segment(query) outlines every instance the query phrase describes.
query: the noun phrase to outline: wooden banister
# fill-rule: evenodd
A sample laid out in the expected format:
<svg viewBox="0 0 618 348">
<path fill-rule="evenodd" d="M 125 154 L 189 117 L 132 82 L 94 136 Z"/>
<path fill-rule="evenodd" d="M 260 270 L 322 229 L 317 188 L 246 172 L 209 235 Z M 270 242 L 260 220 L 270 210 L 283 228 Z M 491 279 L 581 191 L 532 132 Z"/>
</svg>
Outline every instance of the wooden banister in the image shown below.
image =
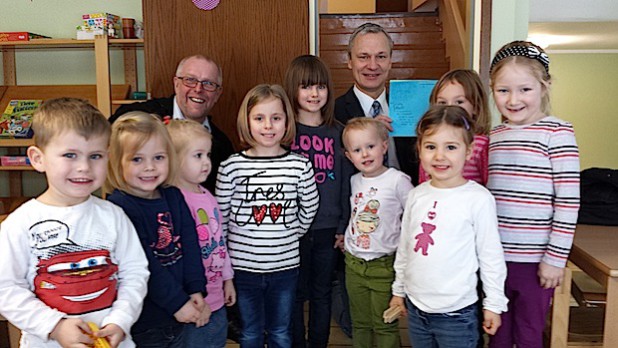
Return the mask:
<svg viewBox="0 0 618 348">
<path fill-rule="evenodd" d="M 408 3 L 408 8 L 410 12 L 412 12 L 422 6 L 430 0 L 409 0 Z"/>
<path fill-rule="evenodd" d="M 469 0 L 440 0 L 439 13 L 443 28 L 443 37 L 445 41 L 447 57 L 450 57 L 450 69 L 469 68 L 469 59 L 468 55 L 470 44 L 470 37 L 469 26 L 464 22 L 467 17 L 467 10 L 471 5 Z M 457 3 L 461 3 L 461 6 Z"/>
</svg>

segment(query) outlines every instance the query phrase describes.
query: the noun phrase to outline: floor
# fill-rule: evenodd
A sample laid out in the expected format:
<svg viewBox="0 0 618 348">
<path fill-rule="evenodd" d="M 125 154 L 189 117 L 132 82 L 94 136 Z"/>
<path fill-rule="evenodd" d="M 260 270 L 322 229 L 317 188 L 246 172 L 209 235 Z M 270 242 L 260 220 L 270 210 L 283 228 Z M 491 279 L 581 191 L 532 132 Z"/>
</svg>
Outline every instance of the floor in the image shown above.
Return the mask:
<svg viewBox="0 0 618 348">
<path fill-rule="evenodd" d="M 585 345 L 594 345 L 602 342 L 602 334 L 601 330 L 603 318 L 603 307 L 587 307 L 589 308 L 578 307 L 573 299 L 571 310 L 571 319 L 569 329 L 569 342 L 585 342 Z M 331 333 L 329 341 L 329 347 L 336 348 L 352 348 L 352 340 L 345 335 L 334 321 L 331 321 Z M 407 332 L 406 324 L 406 320 L 400 320 L 399 326 L 400 328 L 401 348 L 411 347 Z M 225 348 L 240 348 L 239 344 L 233 341 L 229 341 Z"/>
<path fill-rule="evenodd" d="M 569 336 L 569 341 L 586 342 L 589 344 L 599 343 L 603 337 L 600 329 L 603 318 L 603 313 L 602 308 L 590 308 L 572 307 L 571 314 L 571 322 Z M 330 342 L 329 347 L 338 348 L 352 348 L 352 342 L 340 329 L 335 323 L 332 323 Z M 5 334 L 7 329 L 6 322 L 0 321 L 0 348 L 9 348 L 8 338 Z M 401 343 L 401 347 L 411 347 L 405 326 L 405 323 L 400 322 Z M 231 348 L 239 348 L 239 344 L 229 340 L 226 347 Z"/>
<path fill-rule="evenodd" d="M 571 309 L 571 317 L 569 331 L 569 342 L 585 342 L 592 345 L 597 344 L 602 341 L 602 334 L 601 330 L 603 318 L 603 307 L 578 307 L 576 303 L 573 303 Z M 351 339 L 347 337 L 335 323 L 331 321 L 331 334 L 329 347 L 338 348 L 352 348 L 352 343 Z M 9 340 L 6 334 L 7 330 L 7 323 L 0 320 L 0 348 L 9 348 Z M 400 322 L 401 347 L 411 347 L 408 337 L 405 320 Z M 239 344 L 232 341 L 228 341 L 227 348 L 239 348 Z"/>
<path fill-rule="evenodd" d="M 346 336 L 336 323 L 333 321 L 331 321 L 331 332 L 329 340 L 329 347 L 338 348 L 345 348 L 352 347 L 352 340 Z M 401 347 L 411 347 L 411 345 L 408 338 L 406 322 L 405 320 L 400 320 L 399 324 L 400 330 L 401 343 Z M 226 348 L 237 348 L 241 346 L 233 341 L 228 341 Z"/>
</svg>

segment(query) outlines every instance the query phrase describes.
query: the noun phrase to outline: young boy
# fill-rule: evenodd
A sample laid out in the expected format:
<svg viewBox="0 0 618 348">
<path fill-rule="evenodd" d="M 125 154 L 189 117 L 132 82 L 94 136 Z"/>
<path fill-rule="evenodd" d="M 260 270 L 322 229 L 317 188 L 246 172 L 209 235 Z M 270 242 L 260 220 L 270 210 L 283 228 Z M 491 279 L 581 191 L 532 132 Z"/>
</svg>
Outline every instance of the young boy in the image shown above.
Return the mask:
<svg viewBox="0 0 618 348">
<path fill-rule="evenodd" d="M 43 194 L 25 203 L 8 216 L 0 228 L 0 313 L 22 331 L 21 347 L 67 347 L 79 344 L 93 345 L 93 336 L 107 338 L 112 347 L 135 347 L 128 332 L 140 313 L 149 275 L 147 261 L 133 226 L 122 210 L 111 203 L 90 195 L 106 180 L 110 126 L 102 114 L 86 101 L 72 98 L 60 98 L 47 101 L 35 112 L 33 123 L 35 145 L 28 148 L 27 153 L 33 167 L 46 175 L 48 187 Z M 101 330 L 93 334 L 87 322 L 95 323 Z"/>
<path fill-rule="evenodd" d="M 395 252 L 399 241 L 401 218 L 408 193 L 412 188 L 410 178 L 405 174 L 393 168 L 384 167 L 384 160 L 388 147 L 388 131 L 380 121 L 371 118 L 361 117 L 349 120 L 342 135 L 346 155 L 360 172 L 351 177 L 351 216 L 345 235 L 346 285 L 350 300 L 350 308 L 353 330 L 353 347 L 373 347 L 373 335 L 375 334 L 377 347 L 400 347 L 397 322 L 385 324 L 381 315 L 388 308 L 391 295 L 391 285 L 395 277 L 393 266 Z"/>
</svg>

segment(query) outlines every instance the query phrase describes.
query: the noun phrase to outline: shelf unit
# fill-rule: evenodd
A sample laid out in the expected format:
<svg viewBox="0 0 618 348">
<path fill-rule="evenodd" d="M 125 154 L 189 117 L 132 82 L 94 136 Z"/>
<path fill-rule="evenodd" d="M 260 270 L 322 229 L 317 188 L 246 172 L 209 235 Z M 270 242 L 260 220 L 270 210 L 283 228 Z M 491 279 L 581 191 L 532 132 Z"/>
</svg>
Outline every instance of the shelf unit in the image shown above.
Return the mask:
<svg viewBox="0 0 618 348">
<path fill-rule="evenodd" d="M 16 95 L 21 99 L 46 99 L 38 96 L 34 98 L 29 94 L 36 90 L 40 94 L 50 93 L 49 97 L 61 96 L 66 91 L 68 95 L 74 95 L 79 92 L 82 86 L 44 86 L 49 88 L 25 86 L 18 86 L 15 52 L 19 50 L 48 50 L 52 49 L 73 50 L 89 49 L 94 51 L 96 83 L 94 92 L 91 85 L 83 88 L 83 93 L 89 93 L 87 99 L 96 100 L 96 107 L 108 118 L 112 112 L 112 105 L 133 102 L 124 99 L 129 90 L 137 91 L 137 60 L 136 49 L 144 47 L 144 39 L 111 39 L 107 36 L 101 35 L 92 40 L 58 39 L 38 39 L 26 41 L 0 42 L 0 49 L 2 53 L 4 80 L 0 88 L 0 100 Z M 111 86 L 109 49 L 119 49 L 123 50 L 125 86 Z M 23 196 L 21 172 L 34 169 L 29 166 L 4 167 L 0 165 L 0 171 L 8 171 L 9 181 L 9 193 L 11 197 Z M 18 148 L 25 148 L 33 144 L 32 139 L 0 139 L 0 148 L 9 148 L 9 155 L 16 153 Z M 122 96 L 121 98 L 112 100 L 112 96 Z M 24 93 L 22 98 L 20 91 Z M 0 106 L 2 112 L 4 106 Z"/>
<path fill-rule="evenodd" d="M 144 46 L 144 39 L 111 39 L 106 36 L 102 35 L 92 40 L 58 39 L 38 39 L 26 41 L 0 42 L 0 48 L 3 54 L 4 86 L 17 86 L 17 76 L 15 54 L 15 50 L 74 49 L 94 49 L 95 56 L 96 76 L 97 106 L 104 115 L 111 116 L 112 104 L 121 104 L 122 100 L 112 100 L 111 95 L 110 64 L 109 49 L 122 49 L 124 57 L 124 67 L 125 83 L 131 86 L 132 91 L 137 90 L 137 66 L 136 49 Z"/>
<path fill-rule="evenodd" d="M 11 148 L 26 148 L 34 144 L 33 139 L 0 139 L 0 147 Z M 35 169 L 31 166 L 27 165 L 28 166 L 0 166 L 0 171 L 31 171 Z"/>
</svg>

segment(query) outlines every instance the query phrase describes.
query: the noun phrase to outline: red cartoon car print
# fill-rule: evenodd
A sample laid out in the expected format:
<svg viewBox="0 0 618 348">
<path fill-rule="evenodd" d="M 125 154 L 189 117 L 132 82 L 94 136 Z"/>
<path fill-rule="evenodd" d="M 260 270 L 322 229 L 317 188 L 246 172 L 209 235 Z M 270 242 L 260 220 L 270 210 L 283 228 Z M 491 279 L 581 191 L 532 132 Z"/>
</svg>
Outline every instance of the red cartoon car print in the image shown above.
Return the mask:
<svg viewBox="0 0 618 348">
<path fill-rule="evenodd" d="M 68 314 L 81 314 L 96 311 L 110 307 L 115 299 L 117 292 L 117 276 L 118 266 L 111 262 L 109 251 L 105 250 L 86 251 L 74 252 L 56 255 L 48 259 L 39 260 L 37 274 L 34 280 L 35 287 L 34 291 L 37 297 L 46 304 L 51 307 Z"/>
</svg>

